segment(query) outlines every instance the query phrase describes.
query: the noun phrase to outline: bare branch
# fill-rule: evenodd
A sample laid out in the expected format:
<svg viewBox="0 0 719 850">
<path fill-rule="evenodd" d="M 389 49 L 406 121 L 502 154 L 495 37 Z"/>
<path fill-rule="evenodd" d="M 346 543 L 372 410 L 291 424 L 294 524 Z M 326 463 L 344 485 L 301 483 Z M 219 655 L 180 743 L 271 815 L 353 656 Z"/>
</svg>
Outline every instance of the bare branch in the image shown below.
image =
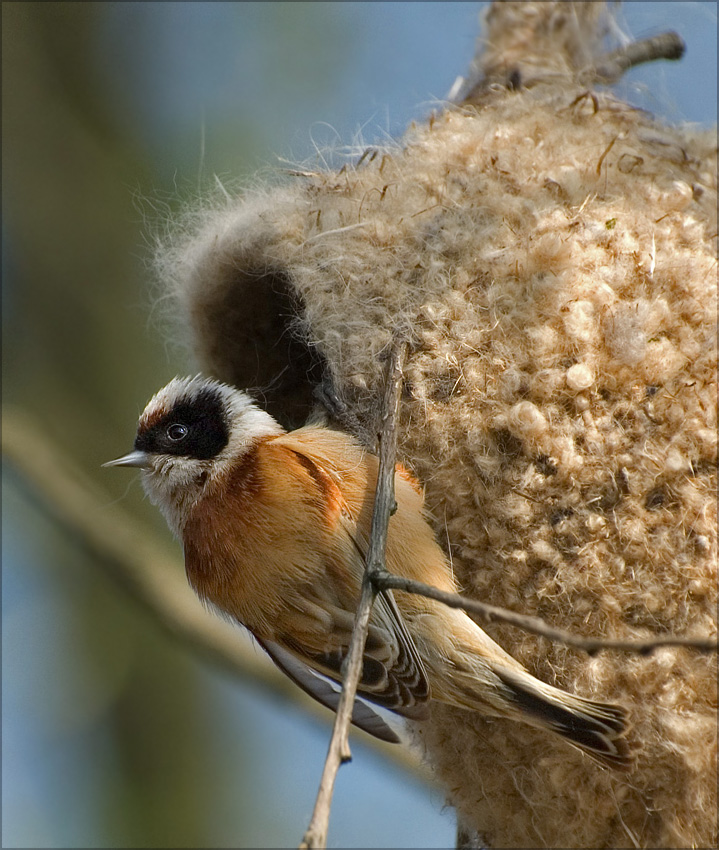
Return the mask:
<svg viewBox="0 0 719 850">
<path fill-rule="evenodd" d="M 586 71 L 581 77 L 582 81 L 586 83 L 593 82 L 604 84 L 616 83 L 626 71 L 636 66 L 661 59 L 672 60 L 680 60 L 685 53 L 685 43 L 676 32 L 669 31 L 652 37 L 632 42 L 618 49 L 605 54 L 593 68 Z"/>
<path fill-rule="evenodd" d="M 20 484 L 44 514 L 49 516 L 70 536 L 138 602 L 169 635 L 235 675 L 256 682 L 267 692 L 304 711 L 325 724 L 331 716 L 328 711 L 302 692 L 244 637 L 241 630 L 207 611 L 190 589 L 178 558 L 169 554 L 165 546 L 82 473 L 47 436 L 28 413 L 5 406 L 2 422 L 2 447 L 6 468 L 17 474 Z M 433 783 L 429 773 L 408 748 L 385 743 L 360 731 L 364 743 L 396 765 L 428 783 Z"/>
<path fill-rule="evenodd" d="M 550 67 L 542 67 L 542 58 L 546 66 L 549 56 L 545 52 L 547 45 L 544 38 L 553 31 L 551 27 L 534 26 L 533 38 L 528 42 L 524 38 L 519 46 L 512 41 L 518 31 L 523 37 L 527 33 L 521 26 L 511 25 L 511 20 L 495 13 L 500 4 L 493 4 L 494 22 L 489 36 L 483 45 L 482 50 L 473 60 L 467 78 L 458 77 L 447 96 L 452 103 L 461 103 L 476 100 L 484 90 L 493 85 L 500 84 L 510 89 L 529 88 L 539 82 L 556 82 L 565 75 Z M 676 32 L 670 31 L 635 41 L 601 55 L 595 63 L 579 71 L 575 78 L 580 85 L 590 86 L 594 84 L 610 85 L 618 82 L 628 70 L 639 65 L 659 60 L 680 60 L 685 52 L 685 43 Z M 515 61 L 508 61 L 508 57 L 514 57 Z M 554 39 L 550 45 L 556 46 Z"/>
<path fill-rule="evenodd" d="M 345 663 L 342 690 L 329 747 L 311 820 L 300 845 L 301 850 L 326 847 L 330 812 L 335 780 L 341 764 L 351 759 L 348 737 L 351 715 L 360 676 L 371 611 L 376 593 L 374 577 L 385 570 L 385 553 L 389 521 L 395 507 L 394 484 L 396 449 L 396 422 L 401 391 L 402 370 L 407 347 L 405 342 L 396 339 L 389 358 L 382 412 L 379 469 L 368 549 L 360 599 L 355 617 L 350 645 Z"/>
<path fill-rule="evenodd" d="M 584 638 L 550 626 L 542 620 L 528 615 L 524 615 L 455 594 L 446 592 L 422 583 L 384 572 L 374 574 L 373 580 L 378 591 L 392 589 L 420 595 L 437 600 L 451 607 L 461 609 L 481 617 L 486 621 L 494 621 L 508 623 L 529 632 L 566 645 L 583 650 L 592 655 L 603 650 L 617 650 L 644 654 L 648 654 L 661 646 L 678 646 L 697 650 L 701 652 L 716 652 L 718 648 L 717 639 L 684 637 L 668 635 L 637 641 L 610 639 Z"/>
</svg>

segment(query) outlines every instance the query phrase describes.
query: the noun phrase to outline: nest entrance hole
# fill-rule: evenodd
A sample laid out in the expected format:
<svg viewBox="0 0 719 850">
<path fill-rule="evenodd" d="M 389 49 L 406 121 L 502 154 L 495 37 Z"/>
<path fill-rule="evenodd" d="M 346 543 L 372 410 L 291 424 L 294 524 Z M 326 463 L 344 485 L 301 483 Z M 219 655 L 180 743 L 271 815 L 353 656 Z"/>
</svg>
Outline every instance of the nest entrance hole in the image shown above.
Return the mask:
<svg viewBox="0 0 719 850">
<path fill-rule="evenodd" d="M 214 300 L 198 305 L 196 316 L 201 316 L 204 327 L 204 360 L 220 379 L 247 391 L 286 428 L 293 429 L 304 424 L 313 406 L 313 388 L 322 381 L 325 363 L 319 352 L 307 344 L 301 333 L 304 304 L 294 288 L 290 276 L 282 271 L 264 269 L 259 271 L 233 269 L 230 284 L 216 288 Z"/>
</svg>

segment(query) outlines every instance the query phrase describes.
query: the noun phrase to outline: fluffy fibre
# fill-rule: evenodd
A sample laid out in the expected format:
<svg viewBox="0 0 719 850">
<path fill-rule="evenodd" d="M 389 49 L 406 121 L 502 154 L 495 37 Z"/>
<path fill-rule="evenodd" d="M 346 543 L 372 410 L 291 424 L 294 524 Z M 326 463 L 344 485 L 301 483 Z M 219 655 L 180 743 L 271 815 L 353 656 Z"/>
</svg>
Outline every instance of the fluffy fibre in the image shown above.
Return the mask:
<svg viewBox="0 0 719 850">
<path fill-rule="evenodd" d="M 667 126 L 605 93 L 590 93 L 567 76 L 516 91 L 490 85 L 476 103 L 448 108 L 411 130 L 398 148 L 370 153 L 353 167 L 296 176 L 286 186 L 238 198 L 209 213 L 161 256 L 163 273 L 187 323 L 201 364 L 220 379 L 241 384 L 277 377 L 275 326 L 267 322 L 280 283 L 293 306 L 280 320 L 280 363 L 292 366 L 291 345 L 301 345 L 308 359 L 328 366 L 338 389 L 363 422 L 372 424 L 381 392 L 382 354 L 396 326 L 411 326 L 414 344 L 406 369 L 400 440 L 401 459 L 423 483 L 438 533 L 466 593 L 581 634 L 631 639 L 670 633 L 708 637 L 716 634 L 716 134 Z M 626 777 L 602 770 L 581 754 L 530 728 L 439 705 L 415 731 L 454 805 L 492 847 L 716 847 L 716 658 L 683 649 L 664 648 L 646 657 L 608 651 L 593 657 L 507 627 L 489 626 L 490 633 L 537 677 L 587 697 L 620 703 L 630 711 L 638 764 Z M 285 424 L 294 413 L 287 395 Z"/>
</svg>

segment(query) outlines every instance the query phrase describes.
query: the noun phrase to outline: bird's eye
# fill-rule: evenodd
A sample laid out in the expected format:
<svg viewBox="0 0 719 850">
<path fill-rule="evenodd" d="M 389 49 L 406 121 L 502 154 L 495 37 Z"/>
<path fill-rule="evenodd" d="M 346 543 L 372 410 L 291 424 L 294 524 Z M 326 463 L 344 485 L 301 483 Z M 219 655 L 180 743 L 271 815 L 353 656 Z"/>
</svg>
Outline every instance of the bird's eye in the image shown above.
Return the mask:
<svg viewBox="0 0 719 850">
<path fill-rule="evenodd" d="M 184 439 L 188 433 L 188 427 L 180 423 L 173 423 L 167 427 L 166 433 L 169 440 L 173 442 L 178 442 Z"/>
</svg>

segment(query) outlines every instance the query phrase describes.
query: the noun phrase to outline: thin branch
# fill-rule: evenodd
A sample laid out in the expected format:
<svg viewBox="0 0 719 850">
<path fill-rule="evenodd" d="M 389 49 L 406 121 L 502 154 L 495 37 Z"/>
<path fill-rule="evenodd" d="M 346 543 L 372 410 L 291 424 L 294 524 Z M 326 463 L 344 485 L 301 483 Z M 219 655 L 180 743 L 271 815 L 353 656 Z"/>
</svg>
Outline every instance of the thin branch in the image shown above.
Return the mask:
<svg viewBox="0 0 719 850">
<path fill-rule="evenodd" d="M 348 737 L 351 714 L 361 673 L 364 650 L 372 607 L 376 593 L 374 577 L 385 570 L 385 553 L 389 521 L 395 507 L 394 480 L 396 457 L 396 422 L 401 391 L 402 370 L 407 347 L 403 341 L 397 339 L 391 351 L 387 373 L 380 436 L 379 469 L 368 549 L 360 599 L 356 613 L 348 654 L 345 661 L 342 690 L 329 747 L 311 820 L 300 845 L 301 850 L 326 847 L 331 804 L 335 781 L 340 766 L 351 759 Z"/>
<path fill-rule="evenodd" d="M 594 67 L 584 72 L 581 79 L 585 82 L 597 82 L 603 84 L 609 84 L 617 82 L 625 72 L 633 67 L 662 59 L 669 60 L 678 60 L 683 57 L 685 50 L 685 43 L 676 32 L 670 31 L 648 38 L 635 41 L 602 56 Z"/>
<path fill-rule="evenodd" d="M 434 599 L 454 608 L 458 608 L 479 616 L 486 620 L 508 623 L 529 632 L 566 645 L 583 650 L 592 655 L 603 650 L 617 650 L 644 654 L 648 654 L 662 646 L 678 646 L 705 652 L 717 652 L 718 646 L 717 639 L 684 637 L 668 635 L 638 641 L 611 639 L 584 638 L 550 626 L 539 618 L 521 614 L 441 590 L 419 582 L 394 575 L 386 571 L 374 574 L 373 580 L 378 591 L 392 589 L 420 595 Z"/>
<path fill-rule="evenodd" d="M 190 589 L 178 558 L 169 554 L 166 546 L 84 475 L 43 431 L 33 417 L 23 411 L 6 406 L 2 417 L 2 447 L 5 469 L 16 474 L 20 484 L 40 510 L 54 521 L 108 573 L 173 638 L 235 675 L 259 684 L 265 691 L 325 723 L 332 717 L 328 711 L 303 693 L 245 638 L 241 630 L 207 611 Z M 363 742 L 393 764 L 432 785 L 430 774 L 408 748 L 385 743 L 360 731 Z"/>
<path fill-rule="evenodd" d="M 673 61 L 681 59 L 686 51 L 685 43 L 676 32 L 670 31 L 647 38 L 634 41 L 600 56 L 595 64 L 585 68 L 578 73 L 577 80 L 581 85 L 589 86 L 595 84 L 610 85 L 618 82 L 628 70 L 639 65 L 663 59 Z M 515 90 L 521 87 L 529 88 L 538 82 L 557 81 L 558 73 L 537 73 L 536 69 L 527 76 L 526 72 L 536 61 L 541 52 L 536 49 L 523 57 L 526 68 L 515 66 L 507 68 L 505 62 L 499 61 L 488 69 L 482 55 L 476 56 L 472 63 L 467 78 L 458 77 L 447 96 L 448 101 L 459 104 L 477 99 L 482 92 L 492 85 L 498 83 Z M 497 55 L 501 58 L 504 54 L 500 50 Z"/>
</svg>

